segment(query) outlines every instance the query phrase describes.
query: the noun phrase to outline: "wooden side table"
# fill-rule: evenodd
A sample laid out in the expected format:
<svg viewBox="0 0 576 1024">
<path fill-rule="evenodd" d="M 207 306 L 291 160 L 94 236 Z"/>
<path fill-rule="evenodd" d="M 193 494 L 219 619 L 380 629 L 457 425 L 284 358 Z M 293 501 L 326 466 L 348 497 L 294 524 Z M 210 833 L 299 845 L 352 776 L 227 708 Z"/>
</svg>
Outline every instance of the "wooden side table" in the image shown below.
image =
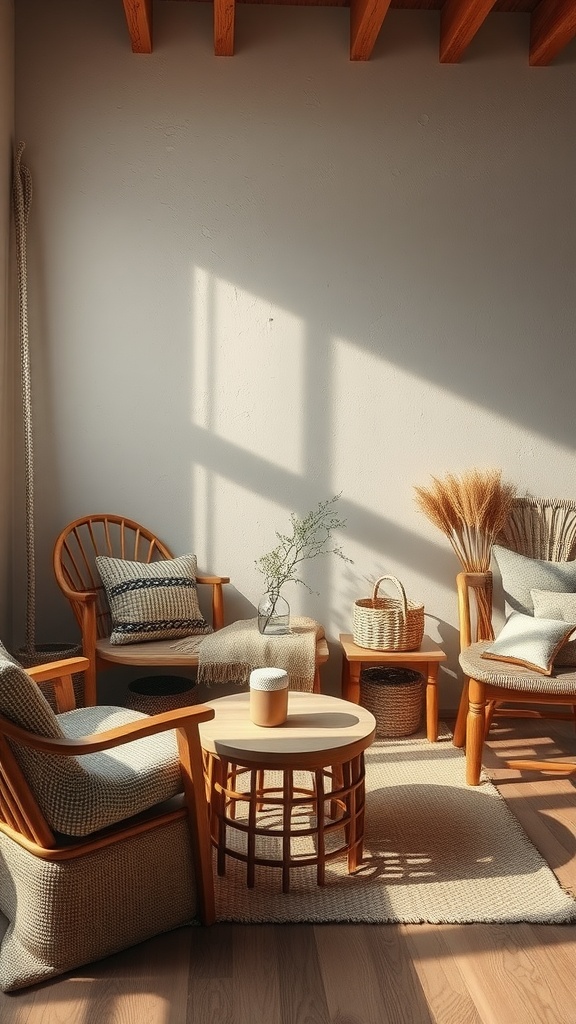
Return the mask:
<svg viewBox="0 0 576 1024">
<path fill-rule="evenodd" d="M 349 873 L 357 870 L 362 860 L 365 801 L 364 751 L 374 740 L 376 721 L 371 712 L 329 695 L 292 691 L 288 694 L 288 716 L 284 724 L 270 729 L 252 724 L 249 716 L 249 693 L 232 694 L 207 703 L 215 712 L 215 718 L 199 727 L 210 803 L 211 840 L 217 851 L 217 874 L 224 875 L 227 856 L 245 863 L 247 887 L 254 887 L 256 865 L 281 868 L 282 892 L 289 892 L 291 870 L 300 866 L 315 865 L 318 886 L 324 884 L 326 862 L 346 855 Z M 310 841 L 310 850 L 301 856 L 294 850 L 294 842 L 305 837 Z M 259 851 L 260 839 L 274 844 L 264 857 Z M 303 830 L 298 814 L 305 807 L 309 823 Z M 246 786 L 238 786 L 239 777 L 246 776 Z"/>
<path fill-rule="evenodd" d="M 426 678 L 426 724 L 428 741 L 435 742 L 438 737 L 438 693 L 437 688 L 439 664 L 447 658 L 445 652 L 428 636 L 424 635 L 420 648 L 411 652 L 393 652 L 377 651 L 359 647 L 354 643 L 352 634 L 340 634 L 339 638 L 343 653 L 342 670 L 342 698 L 357 704 L 360 702 L 360 674 L 363 665 L 368 664 L 401 667 L 421 671 Z"/>
</svg>

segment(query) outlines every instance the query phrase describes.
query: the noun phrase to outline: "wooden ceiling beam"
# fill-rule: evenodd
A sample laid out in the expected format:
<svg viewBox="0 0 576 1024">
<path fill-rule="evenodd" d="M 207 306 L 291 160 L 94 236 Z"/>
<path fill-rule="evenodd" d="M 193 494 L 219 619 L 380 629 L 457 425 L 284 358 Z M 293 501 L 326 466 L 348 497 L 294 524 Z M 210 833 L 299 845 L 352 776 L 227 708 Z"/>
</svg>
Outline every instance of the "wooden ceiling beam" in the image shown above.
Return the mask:
<svg viewBox="0 0 576 1024">
<path fill-rule="evenodd" d="M 152 0 L 123 0 L 123 4 L 131 42 L 132 53 L 152 53 Z"/>
<path fill-rule="evenodd" d="M 384 19 L 390 5 L 390 0 L 350 0 L 350 60 L 366 61 L 370 58 Z"/>
<path fill-rule="evenodd" d="M 547 66 L 557 55 L 576 35 L 576 3 L 572 0 L 542 0 L 532 13 L 531 24 L 529 62 L 530 66 Z"/>
<path fill-rule="evenodd" d="M 446 0 L 441 12 L 440 43 L 440 63 L 458 63 L 487 16 L 494 4 L 495 0 Z"/>
<path fill-rule="evenodd" d="M 234 42 L 235 12 L 236 0 L 214 0 L 214 52 L 216 56 L 232 56 L 234 53 Z"/>
</svg>

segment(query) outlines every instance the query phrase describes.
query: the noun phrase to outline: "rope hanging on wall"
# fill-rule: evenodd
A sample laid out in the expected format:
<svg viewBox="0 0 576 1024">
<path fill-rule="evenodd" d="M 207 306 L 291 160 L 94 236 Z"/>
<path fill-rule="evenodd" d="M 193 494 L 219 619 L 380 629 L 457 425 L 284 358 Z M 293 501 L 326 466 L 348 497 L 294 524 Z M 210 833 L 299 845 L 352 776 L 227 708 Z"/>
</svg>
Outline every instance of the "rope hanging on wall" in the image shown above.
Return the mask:
<svg viewBox="0 0 576 1024">
<path fill-rule="evenodd" d="M 36 609 L 34 527 L 34 474 L 32 420 L 30 351 L 28 321 L 27 252 L 27 227 L 32 197 L 32 180 L 30 170 L 20 162 L 25 144 L 20 142 L 15 153 L 12 196 L 15 223 L 17 274 L 19 302 L 19 328 L 25 464 L 26 550 L 27 583 L 25 647 L 28 654 L 32 655 L 35 648 L 35 615 Z"/>
<path fill-rule="evenodd" d="M 36 644 L 36 579 L 34 513 L 34 476 L 31 365 L 28 314 L 27 231 L 32 196 L 32 179 L 30 171 L 20 160 L 26 144 L 20 141 L 14 156 L 12 199 L 15 228 L 18 294 L 19 302 L 19 325 L 25 472 L 25 516 L 27 580 L 25 646 L 13 652 L 24 668 L 76 656 L 82 653 L 82 646 L 65 642 Z M 83 675 L 79 673 L 72 676 L 77 706 L 84 705 Z M 44 696 L 55 709 L 53 685 L 49 683 L 43 685 Z"/>
</svg>

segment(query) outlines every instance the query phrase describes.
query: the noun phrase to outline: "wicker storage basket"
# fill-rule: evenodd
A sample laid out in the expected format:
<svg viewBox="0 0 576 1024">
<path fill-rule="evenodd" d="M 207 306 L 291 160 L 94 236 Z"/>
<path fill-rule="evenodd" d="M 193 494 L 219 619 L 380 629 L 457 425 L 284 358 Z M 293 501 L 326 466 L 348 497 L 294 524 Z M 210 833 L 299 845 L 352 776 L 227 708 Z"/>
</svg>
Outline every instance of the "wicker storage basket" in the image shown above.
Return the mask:
<svg viewBox="0 0 576 1024">
<path fill-rule="evenodd" d="M 360 679 L 360 703 L 376 717 L 376 736 L 385 738 L 402 737 L 410 735 L 419 729 L 423 714 L 424 676 L 420 673 L 409 669 L 379 666 L 362 669 Z"/>
<path fill-rule="evenodd" d="M 424 605 L 407 600 L 404 588 L 399 580 L 391 575 L 384 575 L 378 579 L 374 585 L 372 598 L 360 599 L 355 602 L 353 612 L 353 635 L 354 643 L 363 648 L 385 651 L 411 651 L 420 648 L 424 632 Z M 378 587 L 383 580 L 391 580 L 400 592 L 401 598 L 378 597 Z"/>
</svg>

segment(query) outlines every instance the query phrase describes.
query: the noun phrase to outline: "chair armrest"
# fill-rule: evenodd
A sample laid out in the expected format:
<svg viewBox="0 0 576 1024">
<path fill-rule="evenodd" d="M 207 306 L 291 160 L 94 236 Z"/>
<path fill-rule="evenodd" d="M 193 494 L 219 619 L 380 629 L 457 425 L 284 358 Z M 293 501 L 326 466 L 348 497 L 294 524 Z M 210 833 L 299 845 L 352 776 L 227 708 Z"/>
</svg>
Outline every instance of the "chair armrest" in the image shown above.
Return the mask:
<svg viewBox="0 0 576 1024">
<path fill-rule="evenodd" d="M 62 713 L 76 708 L 76 697 L 72 677 L 74 673 L 84 673 L 86 682 L 86 674 L 90 667 L 90 660 L 84 657 L 74 657 L 32 667 L 26 670 L 27 674 L 38 684 L 49 681 L 53 682 L 54 696 L 58 712 Z"/>
<path fill-rule="evenodd" d="M 482 640 L 490 640 L 494 638 L 494 634 L 491 622 L 492 606 L 492 573 L 489 571 L 484 573 L 475 573 L 463 572 L 458 574 L 457 578 L 458 608 L 460 635 L 460 651 L 464 650 L 474 642 Z M 474 591 L 475 607 L 471 606 L 470 595 Z"/>
<path fill-rule="evenodd" d="M 212 625 L 214 630 L 218 630 L 222 628 L 224 624 L 223 590 L 222 589 L 223 584 L 231 582 L 229 577 L 196 574 L 196 583 L 212 585 Z"/>
<path fill-rule="evenodd" d="M 135 721 L 102 733 L 89 735 L 76 740 L 50 738 L 31 733 L 0 715 L 0 732 L 23 745 L 42 752 L 66 756 L 75 756 L 102 751 L 151 735 L 179 728 L 186 731 L 186 727 L 196 727 L 199 723 L 213 719 L 215 714 L 214 709 L 203 705 L 197 705 L 166 712 Z"/>
<path fill-rule="evenodd" d="M 32 667 L 25 670 L 36 682 L 42 682 L 54 680 L 63 676 L 85 671 L 89 666 L 89 660 L 79 655 L 78 657 L 68 658 Z"/>
</svg>

